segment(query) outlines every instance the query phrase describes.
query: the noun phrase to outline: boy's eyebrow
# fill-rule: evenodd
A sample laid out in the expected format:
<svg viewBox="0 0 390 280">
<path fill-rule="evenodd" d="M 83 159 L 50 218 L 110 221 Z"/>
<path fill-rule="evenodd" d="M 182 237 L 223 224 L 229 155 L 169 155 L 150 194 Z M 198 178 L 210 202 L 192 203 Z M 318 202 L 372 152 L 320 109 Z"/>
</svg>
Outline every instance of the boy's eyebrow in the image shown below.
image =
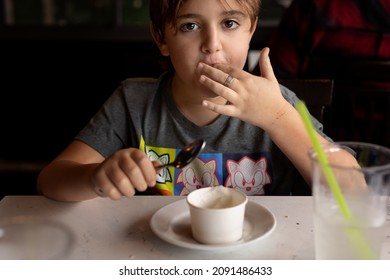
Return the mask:
<svg viewBox="0 0 390 280">
<path fill-rule="evenodd" d="M 222 16 L 237 16 L 246 17 L 247 15 L 241 11 L 237 10 L 230 10 L 222 13 Z M 176 19 L 176 20 L 188 18 L 197 18 L 202 17 L 199 14 L 189 13 L 186 14 L 178 15 Z"/>
</svg>

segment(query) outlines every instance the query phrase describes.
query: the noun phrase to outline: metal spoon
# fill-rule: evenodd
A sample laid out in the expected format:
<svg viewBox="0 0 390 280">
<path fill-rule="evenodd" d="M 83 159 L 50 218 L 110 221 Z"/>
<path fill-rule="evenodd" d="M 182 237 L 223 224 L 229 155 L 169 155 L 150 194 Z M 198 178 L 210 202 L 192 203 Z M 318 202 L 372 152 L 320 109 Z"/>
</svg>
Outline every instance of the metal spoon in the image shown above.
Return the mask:
<svg viewBox="0 0 390 280">
<path fill-rule="evenodd" d="M 179 152 L 174 161 L 169 163 L 158 166 L 155 166 L 156 170 L 170 166 L 172 166 L 178 169 L 185 167 L 187 165 L 192 162 L 203 149 L 205 147 L 206 143 L 204 140 L 200 139 L 191 143 L 186 146 Z"/>
</svg>

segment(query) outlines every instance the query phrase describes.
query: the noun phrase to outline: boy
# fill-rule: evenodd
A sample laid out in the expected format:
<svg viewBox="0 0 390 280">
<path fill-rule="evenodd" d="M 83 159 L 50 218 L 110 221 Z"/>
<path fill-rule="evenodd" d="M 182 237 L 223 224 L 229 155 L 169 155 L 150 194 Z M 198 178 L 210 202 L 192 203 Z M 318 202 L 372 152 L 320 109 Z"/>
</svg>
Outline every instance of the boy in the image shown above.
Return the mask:
<svg viewBox="0 0 390 280">
<path fill-rule="evenodd" d="M 158 79 L 127 79 L 115 92 L 69 146 L 51 163 L 42 171 L 38 179 L 38 190 L 44 195 L 56 200 L 75 201 L 90 199 L 99 195 L 117 199 L 123 196 L 132 196 L 136 193 L 153 190 L 165 195 L 184 195 L 196 188 L 213 185 L 222 185 L 239 189 L 250 195 L 275 195 L 310 194 L 310 189 L 305 182 L 310 183 L 310 162 L 307 154 L 311 144 L 298 114 L 293 105 L 297 100 L 295 94 L 278 84 L 271 66 L 267 48 L 262 51 L 259 60 L 262 76 L 254 76 L 242 70 L 245 64 L 250 41 L 257 25 L 260 0 L 150 0 L 151 33 L 163 56 L 169 57 L 172 68 Z M 198 138 L 204 139 L 207 144 L 204 150 L 192 164 L 180 171 L 172 168 L 155 171 L 155 166 L 172 160 L 179 149 Z M 315 122 L 322 143 L 329 141 L 321 131 L 321 124 Z"/>
</svg>

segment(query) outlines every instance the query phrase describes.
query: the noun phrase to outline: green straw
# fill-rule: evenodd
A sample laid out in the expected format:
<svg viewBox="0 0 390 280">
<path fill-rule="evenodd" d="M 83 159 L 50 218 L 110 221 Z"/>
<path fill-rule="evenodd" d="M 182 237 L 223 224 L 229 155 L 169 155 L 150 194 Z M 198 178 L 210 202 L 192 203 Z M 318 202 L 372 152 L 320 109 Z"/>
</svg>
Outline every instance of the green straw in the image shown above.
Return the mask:
<svg viewBox="0 0 390 280">
<path fill-rule="evenodd" d="M 306 128 L 312 143 L 314 151 L 316 152 L 318 160 L 325 176 L 327 180 L 333 194 L 336 200 L 339 205 L 342 215 L 348 220 L 352 218 L 351 213 L 345 200 L 343 196 L 339 185 L 330 167 L 325 154 L 317 137 L 315 129 L 311 121 L 309 113 L 303 101 L 299 101 L 296 105 L 296 107 L 301 116 Z"/>
<path fill-rule="evenodd" d="M 307 131 L 313 146 L 313 148 L 317 155 L 318 161 L 322 169 L 329 186 L 339 206 L 340 210 L 342 214 L 345 219 L 352 222 L 354 220 L 347 204 L 342 193 L 339 185 L 326 157 L 324 150 L 323 150 L 316 134 L 316 131 L 311 120 L 310 115 L 303 101 L 297 101 L 296 107 L 302 119 Z M 365 259 L 375 259 L 377 258 L 361 232 L 356 228 L 350 228 L 346 230 L 346 234 L 350 237 L 351 241 L 360 255 Z"/>
</svg>

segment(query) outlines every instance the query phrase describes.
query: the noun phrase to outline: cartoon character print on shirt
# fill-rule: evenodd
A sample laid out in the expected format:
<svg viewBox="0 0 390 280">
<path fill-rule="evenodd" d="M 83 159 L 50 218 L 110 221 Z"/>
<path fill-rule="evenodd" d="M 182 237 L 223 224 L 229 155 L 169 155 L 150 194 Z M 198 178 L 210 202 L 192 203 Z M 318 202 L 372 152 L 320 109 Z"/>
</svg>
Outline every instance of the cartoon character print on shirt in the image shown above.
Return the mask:
<svg viewBox="0 0 390 280">
<path fill-rule="evenodd" d="M 159 193 L 163 195 L 174 195 L 174 168 L 170 167 L 165 168 L 161 169 L 157 175 L 156 180 L 157 183 L 154 189 Z M 168 163 L 175 157 L 176 153 L 176 149 L 172 149 L 162 148 L 157 147 L 145 146 L 145 151 L 148 156 L 151 160 L 157 160 L 164 164 Z"/>
<path fill-rule="evenodd" d="M 216 175 L 216 166 L 217 164 L 215 160 L 204 161 L 197 157 L 192 163 L 182 169 L 177 178 L 177 184 L 182 184 L 183 186 L 180 191 L 179 195 L 187 195 L 192 191 L 204 187 L 220 185 L 220 183 Z"/>
<path fill-rule="evenodd" d="M 165 154 L 159 155 L 153 150 L 146 151 L 148 156 L 152 161 L 157 160 L 161 162 L 162 164 L 166 164 L 169 163 L 169 154 Z M 156 179 L 158 183 L 172 182 L 172 177 L 170 173 L 168 168 L 162 168 L 157 176 L 157 179 Z"/>
<path fill-rule="evenodd" d="M 265 195 L 264 185 L 271 183 L 270 174 L 269 176 L 267 165 L 267 160 L 263 157 L 256 161 L 248 157 L 244 157 L 237 161 L 231 160 L 227 160 L 227 168 L 228 176 L 225 182 L 225 186 L 228 187 L 235 188 L 249 195 Z"/>
</svg>

